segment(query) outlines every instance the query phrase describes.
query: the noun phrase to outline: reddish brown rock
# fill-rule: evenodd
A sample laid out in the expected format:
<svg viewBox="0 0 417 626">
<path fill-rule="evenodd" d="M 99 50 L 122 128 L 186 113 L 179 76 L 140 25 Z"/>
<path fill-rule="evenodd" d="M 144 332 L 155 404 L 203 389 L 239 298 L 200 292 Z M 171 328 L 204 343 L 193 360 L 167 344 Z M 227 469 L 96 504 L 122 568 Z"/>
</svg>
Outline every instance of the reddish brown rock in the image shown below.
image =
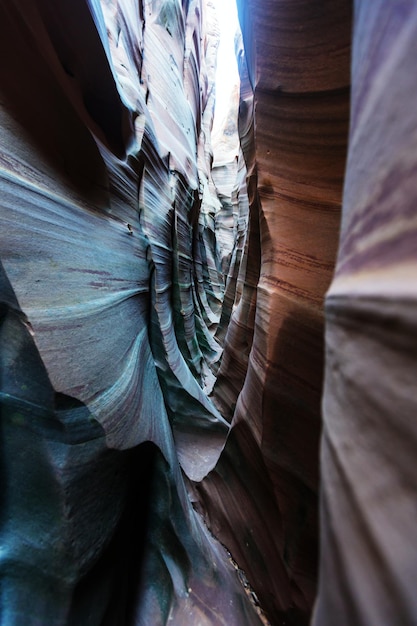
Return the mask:
<svg viewBox="0 0 417 626">
<path fill-rule="evenodd" d="M 350 2 L 323 3 L 307 1 L 303 2 L 241 2 L 240 13 L 247 56 L 248 80 L 244 80 L 241 104 L 241 131 L 249 175 L 250 224 L 242 273 L 245 285 L 226 337 L 224 355 L 213 397 L 224 413 L 236 406 L 226 449 L 215 469 L 198 489 L 212 527 L 245 571 L 273 623 L 308 623 L 316 591 L 317 543 L 318 452 L 321 423 L 320 411 L 323 365 L 323 297 L 332 277 L 338 239 L 340 209 L 347 142 L 349 108 Z M 244 125 L 244 114 L 251 110 L 250 83 L 254 89 L 255 113 L 255 134 L 249 117 Z"/>
<path fill-rule="evenodd" d="M 389 3 L 378 1 L 356 2 L 352 65 L 352 114 L 344 195 L 341 234 L 336 273 L 326 299 L 326 377 L 323 406 L 320 584 L 314 626 L 366 626 L 416 623 L 417 609 L 415 575 L 417 564 L 416 507 L 416 423 L 417 219 L 417 118 L 416 114 L 417 88 L 415 69 L 417 54 L 417 7 L 413 2 Z"/>
<path fill-rule="evenodd" d="M 204 526 L 196 508 L 244 571 L 272 624 L 307 625 L 316 595 L 318 534 L 319 446 L 323 400 L 319 588 L 313 626 L 411 626 L 416 623 L 415 438 L 417 191 L 416 79 L 417 11 L 414 3 L 364 0 L 355 4 L 352 102 L 347 170 L 345 175 L 349 110 L 351 3 L 344 0 L 248 0 L 239 6 L 246 55 L 239 51 L 241 78 L 239 118 L 240 149 L 214 164 L 211 140 L 217 31 L 212 2 L 183 1 L 9 0 L 0 7 L 0 92 L 0 393 L 2 492 L 0 620 L 3 626 L 209 625 L 256 626 L 261 619 L 238 580 L 231 558 Z M 337 267 L 326 300 L 326 349 L 325 356 L 323 300 L 334 272 L 343 184 L 344 193 Z M 210 398 L 205 394 L 215 371 L 218 378 Z"/>
</svg>

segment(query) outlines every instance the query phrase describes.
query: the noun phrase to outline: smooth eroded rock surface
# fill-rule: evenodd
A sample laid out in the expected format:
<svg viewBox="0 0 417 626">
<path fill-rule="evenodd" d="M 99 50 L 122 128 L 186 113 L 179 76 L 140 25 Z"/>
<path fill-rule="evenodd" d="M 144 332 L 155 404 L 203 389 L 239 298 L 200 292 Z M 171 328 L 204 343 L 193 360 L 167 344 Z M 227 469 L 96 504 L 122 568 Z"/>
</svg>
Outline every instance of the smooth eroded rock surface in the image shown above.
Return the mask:
<svg viewBox="0 0 417 626">
<path fill-rule="evenodd" d="M 417 53 L 417 9 L 414 3 L 369 2 L 356 2 L 352 66 L 352 111 L 340 243 L 336 272 L 326 299 L 326 374 L 323 403 L 321 540 L 320 583 L 314 625 L 364 625 L 416 624 L 417 607 L 414 582 L 417 558 L 415 517 L 416 383 L 417 258 L 416 211 L 417 132 L 415 107 L 417 88 L 414 70 Z"/>
<path fill-rule="evenodd" d="M 241 83 L 230 98 L 240 111 L 231 110 L 213 132 L 214 82 L 219 33 L 212 0 L 7 0 L 0 5 L 0 412 L 1 439 L 0 626 L 255 626 L 265 622 L 259 603 L 273 626 L 413 626 L 416 622 L 415 474 L 416 198 L 417 7 L 410 1 L 250 0 L 238 2 L 242 36 L 235 39 Z"/>
<path fill-rule="evenodd" d="M 202 389 L 222 351 L 213 330 L 220 319 L 224 282 L 215 240 L 217 203 L 213 210 L 204 190 L 212 186 L 210 136 L 217 41 L 216 20 L 210 3 L 163 1 L 72 1 L 5 2 L 0 9 L 1 98 L 0 133 L 1 356 L 0 360 L 2 445 L 1 626 L 153 624 L 256 624 L 260 622 L 224 549 L 208 534 L 185 491 L 183 476 L 199 481 L 215 466 L 230 427 Z"/>
<path fill-rule="evenodd" d="M 213 531 L 226 544 L 247 575 L 272 623 L 308 623 L 316 592 L 319 443 L 321 424 L 321 400 L 323 361 L 323 298 L 332 276 L 338 241 L 340 212 L 349 120 L 350 2 L 241 2 L 239 9 L 247 57 L 241 76 L 240 131 L 248 172 L 250 214 L 244 259 L 241 268 L 242 294 L 235 307 L 225 340 L 225 350 L 212 398 L 225 416 L 232 420 L 232 430 L 218 465 L 197 488 Z M 253 122 L 253 101 L 255 108 L 255 126 Z"/>
</svg>

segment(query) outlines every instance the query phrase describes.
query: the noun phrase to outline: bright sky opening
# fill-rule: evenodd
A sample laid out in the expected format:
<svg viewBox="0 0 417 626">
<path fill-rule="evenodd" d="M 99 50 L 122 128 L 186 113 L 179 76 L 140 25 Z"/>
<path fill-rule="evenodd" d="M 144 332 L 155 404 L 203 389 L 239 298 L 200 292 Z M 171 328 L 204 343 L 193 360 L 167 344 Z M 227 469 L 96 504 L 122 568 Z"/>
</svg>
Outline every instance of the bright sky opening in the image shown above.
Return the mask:
<svg viewBox="0 0 417 626">
<path fill-rule="evenodd" d="M 216 95 L 215 116 L 214 123 L 215 127 L 220 124 L 227 114 L 230 106 L 231 95 L 234 89 L 239 83 L 239 78 L 235 53 L 235 35 L 239 28 L 239 24 L 237 14 L 236 0 L 213 0 L 216 10 L 220 33 L 220 41 L 217 60 L 216 83 Z"/>
</svg>

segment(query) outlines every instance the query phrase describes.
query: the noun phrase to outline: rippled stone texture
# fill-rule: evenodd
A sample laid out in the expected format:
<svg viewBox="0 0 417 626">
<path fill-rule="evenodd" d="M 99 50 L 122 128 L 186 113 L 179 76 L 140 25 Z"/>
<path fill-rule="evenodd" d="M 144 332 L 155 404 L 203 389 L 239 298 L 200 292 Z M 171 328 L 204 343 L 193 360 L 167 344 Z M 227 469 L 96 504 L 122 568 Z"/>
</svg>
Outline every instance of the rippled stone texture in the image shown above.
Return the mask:
<svg viewBox="0 0 417 626">
<path fill-rule="evenodd" d="M 210 185 L 210 136 L 217 37 L 212 5 L 199 2 L 74 0 L 3 2 L 0 8 L 0 45 L 1 63 L 0 161 L 1 327 L 0 388 L 2 437 L 1 626 L 153 624 L 257 624 L 259 620 L 225 551 L 208 533 L 193 509 L 182 476 L 198 481 L 215 465 L 230 427 L 201 389 L 207 372 L 221 352 L 209 326 L 219 320 L 224 283 L 215 261 L 209 210 L 202 209 L 205 188 Z"/>
<path fill-rule="evenodd" d="M 164 0 L 33 0 L 7 1 L 0 4 L 0 385 L 2 512 L 0 532 L 1 626 L 256 625 L 262 620 L 244 593 L 228 555 L 203 524 L 197 510 L 242 567 L 273 624 L 308 624 L 316 592 L 318 460 L 323 364 L 323 298 L 332 277 L 339 233 L 341 194 L 345 184 L 337 268 L 326 299 L 326 353 L 323 410 L 320 569 L 314 626 L 415 625 L 415 480 L 416 192 L 417 10 L 413 2 L 356 1 L 353 32 L 352 103 L 347 170 L 344 178 L 349 111 L 350 3 L 344 0 L 249 0 L 239 5 L 246 55 L 240 50 L 239 149 L 213 164 L 211 144 L 217 29 L 211 2 Z"/>
<path fill-rule="evenodd" d="M 416 491 L 416 399 L 417 243 L 416 222 L 417 128 L 416 119 L 417 83 L 415 75 L 417 52 L 417 8 L 414 2 L 392 3 L 368 1 L 355 3 L 355 21 L 352 66 L 352 111 L 339 252 L 335 276 L 326 299 L 326 370 L 323 406 L 322 484 L 320 584 L 314 625 L 368 625 L 415 624 L 417 612 L 415 585 L 417 550 L 415 515 Z"/>
<path fill-rule="evenodd" d="M 350 3 L 344 0 L 325 2 L 306 1 L 240 2 L 239 10 L 248 63 L 242 70 L 243 77 L 240 110 L 240 129 L 249 177 L 248 187 L 250 207 L 249 231 L 241 275 L 244 284 L 241 298 L 233 314 L 226 338 L 224 355 L 212 397 L 223 414 L 233 421 L 226 448 L 213 472 L 197 487 L 212 530 L 222 539 L 246 573 L 272 623 L 308 623 L 316 591 L 319 439 L 321 424 L 320 410 L 323 366 L 323 300 L 333 272 L 337 246 L 349 117 Z M 253 125 L 253 100 L 255 107 L 255 129 Z"/>
</svg>

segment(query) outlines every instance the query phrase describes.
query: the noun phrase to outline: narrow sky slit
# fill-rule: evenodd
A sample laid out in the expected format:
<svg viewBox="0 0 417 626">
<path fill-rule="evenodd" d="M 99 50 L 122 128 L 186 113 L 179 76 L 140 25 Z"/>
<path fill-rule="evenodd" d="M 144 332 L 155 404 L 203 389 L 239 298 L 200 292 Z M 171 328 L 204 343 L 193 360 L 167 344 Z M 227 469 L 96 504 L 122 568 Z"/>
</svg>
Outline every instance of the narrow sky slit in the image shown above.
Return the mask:
<svg viewBox="0 0 417 626">
<path fill-rule="evenodd" d="M 239 24 L 237 14 L 236 0 L 213 0 L 216 9 L 220 32 L 220 42 L 218 51 L 216 81 L 216 100 L 214 122 L 213 134 L 217 134 L 220 127 L 224 127 L 226 119 L 230 111 L 233 100 L 233 94 L 236 93 L 239 85 L 239 78 L 235 50 L 235 40 L 236 34 L 239 30 Z"/>
</svg>

